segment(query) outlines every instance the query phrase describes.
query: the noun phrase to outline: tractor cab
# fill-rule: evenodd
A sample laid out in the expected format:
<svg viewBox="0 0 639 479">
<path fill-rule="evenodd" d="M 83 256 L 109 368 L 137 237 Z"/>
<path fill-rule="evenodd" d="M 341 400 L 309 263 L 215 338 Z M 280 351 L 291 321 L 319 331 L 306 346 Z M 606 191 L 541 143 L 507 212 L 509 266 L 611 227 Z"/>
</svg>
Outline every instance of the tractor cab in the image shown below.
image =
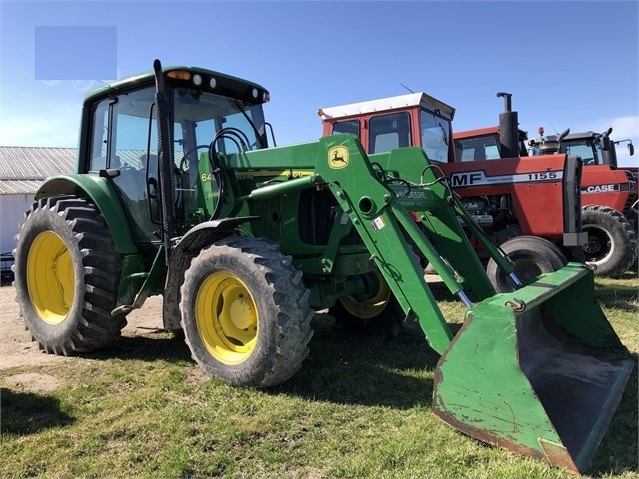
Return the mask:
<svg viewBox="0 0 639 479">
<path fill-rule="evenodd" d="M 321 109 L 317 111 L 323 122 L 323 136 L 345 133 L 356 134 L 369 154 L 385 153 L 397 148 L 412 146 L 421 146 L 430 161 L 446 163 L 454 158 L 451 123 L 455 112 L 454 108 L 424 93 L 420 92 L 405 95 Z"/>
<path fill-rule="evenodd" d="M 216 160 L 225 155 L 267 147 L 265 123 L 262 104 L 269 100 L 269 93 L 261 86 L 209 70 L 179 67 L 163 68 L 166 101 L 169 121 L 165 127 L 169 147 L 164 149 L 163 160 L 170 165 L 168 178 L 163 182 L 161 178 L 160 155 L 155 77 L 153 72 L 121 80 L 92 93 L 84 102 L 81 139 L 79 151 L 79 172 L 108 178 L 116 188 L 136 244 L 156 250 L 163 238 L 161 197 L 163 193 L 172 197 L 172 215 L 175 220 L 175 234 L 180 234 L 215 215 L 223 201 L 213 183 L 219 182 Z M 170 191 L 163 192 L 162 184 L 170 185 Z"/>
<path fill-rule="evenodd" d="M 628 152 L 629 156 L 634 155 L 634 146 L 631 140 L 611 141 L 610 136 L 612 127 L 602 133 L 597 133 L 592 131 L 573 133 L 569 133 L 562 137 L 555 135 L 550 135 L 544 136 L 544 127 L 539 127 L 539 137 L 532 139 L 528 141 L 528 150 L 531 156 L 536 156 L 548 153 L 558 152 L 580 156 L 585 166 L 598 165 L 606 165 L 617 168 L 617 162 L 616 145 L 623 142 L 628 142 Z"/>
<path fill-rule="evenodd" d="M 484 128 L 464 131 L 454 133 L 454 137 L 456 156 L 456 161 L 461 162 L 471 161 L 494 160 L 500 159 L 506 157 L 501 153 L 500 130 L 498 126 Z M 527 139 L 527 132 L 518 129 L 518 156 L 523 157 L 528 156 L 525 142 Z"/>
</svg>

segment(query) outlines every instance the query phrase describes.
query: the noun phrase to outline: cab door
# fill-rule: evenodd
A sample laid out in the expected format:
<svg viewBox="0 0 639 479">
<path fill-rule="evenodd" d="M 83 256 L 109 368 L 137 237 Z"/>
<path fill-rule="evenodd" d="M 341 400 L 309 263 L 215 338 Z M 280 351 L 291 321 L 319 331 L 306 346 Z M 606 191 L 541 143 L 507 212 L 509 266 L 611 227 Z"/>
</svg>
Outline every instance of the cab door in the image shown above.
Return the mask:
<svg viewBox="0 0 639 479">
<path fill-rule="evenodd" d="M 162 234 L 160 224 L 158 168 L 158 156 L 157 127 L 153 112 L 154 88 L 144 88 L 103 99 L 93 107 L 92 136 L 92 144 L 90 150 L 89 171 L 98 173 L 102 170 L 116 171 L 105 175 L 115 187 L 126 215 L 135 242 L 141 246 L 161 243 Z"/>
</svg>

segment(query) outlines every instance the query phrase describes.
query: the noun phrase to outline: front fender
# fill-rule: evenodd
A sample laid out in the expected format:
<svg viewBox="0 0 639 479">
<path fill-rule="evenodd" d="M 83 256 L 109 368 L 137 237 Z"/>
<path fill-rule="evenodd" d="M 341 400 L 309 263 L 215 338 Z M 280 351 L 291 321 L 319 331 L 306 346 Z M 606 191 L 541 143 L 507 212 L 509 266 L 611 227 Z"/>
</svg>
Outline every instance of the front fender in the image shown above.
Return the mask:
<svg viewBox="0 0 639 479">
<path fill-rule="evenodd" d="M 35 200 L 61 194 L 69 194 L 91 200 L 103 216 L 114 240 L 116 251 L 123 255 L 136 254 L 138 250 L 133 240 L 127 220 L 118 195 L 107 179 L 91 174 L 73 174 L 49 177 L 35 194 Z"/>
</svg>

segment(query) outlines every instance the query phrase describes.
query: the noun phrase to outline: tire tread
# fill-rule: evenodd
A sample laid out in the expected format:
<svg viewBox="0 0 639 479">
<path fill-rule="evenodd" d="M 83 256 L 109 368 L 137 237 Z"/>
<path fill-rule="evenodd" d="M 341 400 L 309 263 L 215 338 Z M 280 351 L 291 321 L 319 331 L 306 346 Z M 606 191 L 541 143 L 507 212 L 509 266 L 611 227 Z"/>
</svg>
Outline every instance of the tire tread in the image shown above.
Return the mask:
<svg viewBox="0 0 639 479">
<path fill-rule="evenodd" d="M 16 246 L 14 250 L 17 298 L 27 328 L 31 331 L 32 339 L 38 343 L 38 348 L 50 354 L 69 355 L 80 352 L 90 352 L 99 349 L 112 341 L 126 324 L 124 315 L 110 315 L 117 302 L 119 273 L 121 269 L 121 259 L 115 250 L 115 246 L 105 221 L 95 207 L 86 200 L 68 195 L 62 195 L 44 198 L 34 202 L 21 223 L 20 230 L 16 236 Z M 75 315 L 70 312 L 64 323 L 71 321 L 74 325 L 68 330 L 64 328 L 48 328 L 40 326 L 43 322 L 33 310 L 26 285 L 26 274 L 24 270 L 28 251 L 21 251 L 23 246 L 21 242 L 25 235 L 25 230 L 33 227 L 32 222 L 47 222 L 52 225 L 56 223 L 52 214 L 62 218 L 75 239 L 82 265 L 83 276 L 80 280 L 83 286 L 76 285 L 76 294 L 81 293 L 82 297 L 75 298 Z M 62 235 L 64 232 L 51 230 Z"/>
</svg>

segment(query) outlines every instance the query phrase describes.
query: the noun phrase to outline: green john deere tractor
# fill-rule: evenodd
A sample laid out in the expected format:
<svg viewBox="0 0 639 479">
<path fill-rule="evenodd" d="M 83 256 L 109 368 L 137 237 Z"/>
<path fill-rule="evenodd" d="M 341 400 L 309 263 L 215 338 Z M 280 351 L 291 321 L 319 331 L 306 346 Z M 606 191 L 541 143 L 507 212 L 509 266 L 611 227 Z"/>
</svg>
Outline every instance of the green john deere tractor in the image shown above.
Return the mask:
<svg viewBox="0 0 639 479">
<path fill-rule="evenodd" d="M 237 385 L 260 387 L 274 386 L 294 376 L 308 352 L 314 311 L 332 307 L 339 314 L 393 321 L 396 315 L 416 318 L 430 346 L 441 354 L 436 373 L 432 411 L 447 423 L 476 438 L 580 472 L 588 466 L 615 412 L 634 364 L 594 299 L 593 271 L 574 262 L 511 293 L 496 294 L 458 219 L 482 241 L 500 267 L 520 286 L 509 261 L 487 240 L 420 148 L 403 148 L 368 158 L 356 137 L 347 133 L 293 146 L 267 148 L 267 129 L 262 106 L 270 94 L 260 85 L 201 68 L 183 67 L 163 68 L 157 60 L 152 71 L 119 81 L 90 94 L 83 105 L 77 174 L 47 178 L 21 226 L 15 251 L 15 285 L 21 312 L 34 339 L 45 352 L 66 355 L 97 350 L 117 337 L 130 311 L 141 306 L 149 295 L 162 295 L 164 329 L 182 329 L 194 359 L 209 376 Z M 416 253 L 434 266 L 451 292 L 467 305 L 463 328 L 454 337 L 425 280 Z M 441 129 L 451 125 L 442 117 Z"/>
</svg>

